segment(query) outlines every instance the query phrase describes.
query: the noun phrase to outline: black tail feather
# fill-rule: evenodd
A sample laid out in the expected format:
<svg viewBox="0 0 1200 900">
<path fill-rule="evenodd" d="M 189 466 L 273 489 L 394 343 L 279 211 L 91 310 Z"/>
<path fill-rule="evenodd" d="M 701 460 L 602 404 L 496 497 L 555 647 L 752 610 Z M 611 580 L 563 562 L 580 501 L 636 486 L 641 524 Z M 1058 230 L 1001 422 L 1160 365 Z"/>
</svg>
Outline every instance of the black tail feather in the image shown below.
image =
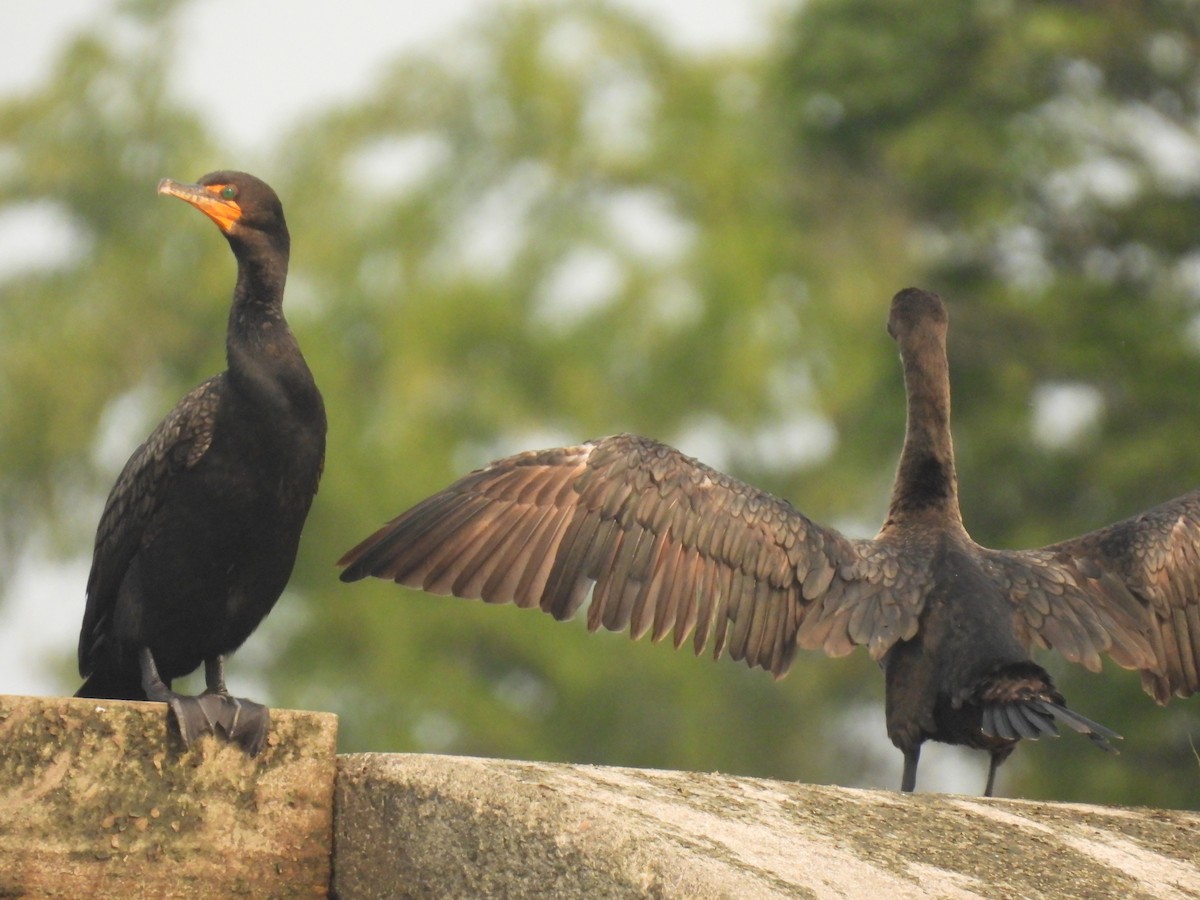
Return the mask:
<svg viewBox="0 0 1200 900">
<path fill-rule="evenodd" d="M 984 704 L 982 711 L 981 728 L 985 734 L 1007 740 L 1029 739 L 1034 740 L 1046 735 L 1057 737 L 1059 733 L 1055 723 L 1060 723 L 1088 737 L 1105 752 L 1118 753 L 1109 741 L 1122 739 L 1121 735 L 1060 704 L 1039 697 L 1020 700 Z"/>
<path fill-rule="evenodd" d="M 988 704 L 982 707 L 982 712 L 981 729 L 985 734 L 993 736 L 999 736 L 995 718 L 996 712 L 996 705 Z"/>
<path fill-rule="evenodd" d="M 1006 717 L 1016 734 L 1023 739 L 1036 740 L 1043 734 L 1042 729 L 1030 720 L 1038 717 L 1028 717 L 1026 707 L 1022 704 L 1007 704 L 999 709 Z"/>
<path fill-rule="evenodd" d="M 84 698 L 129 700 L 147 700 L 146 694 L 141 684 L 140 674 L 136 672 L 132 673 L 102 670 L 98 669 L 90 674 L 73 696 Z"/>
<path fill-rule="evenodd" d="M 1004 713 L 1002 704 L 989 704 L 984 707 L 984 732 L 1006 740 L 1016 740 L 1019 736 L 1014 730 L 1008 718 Z M 990 718 L 990 728 L 986 721 Z"/>
<path fill-rule="evenodd" d="M 1121 735 L 1110 729 L 1080 714 L 1061 705 L 1043 700 L 1032 701 L 1042 712 L 1078 732 L 1086 735 L 1103 750 L 1114 754 L 1120 752 L 1108 742 L 1123 739 Z"/>
<path fill-rule="evenodd" d="M 1015 707 L 1023 717 L 1038 733 L 1033 735 L 1033 740 L 1043 735 L 1058 737 L 1059 733 L 1052 717 L 1046 715 L 1028 705 L 1023 704 Z"/>
</svg>

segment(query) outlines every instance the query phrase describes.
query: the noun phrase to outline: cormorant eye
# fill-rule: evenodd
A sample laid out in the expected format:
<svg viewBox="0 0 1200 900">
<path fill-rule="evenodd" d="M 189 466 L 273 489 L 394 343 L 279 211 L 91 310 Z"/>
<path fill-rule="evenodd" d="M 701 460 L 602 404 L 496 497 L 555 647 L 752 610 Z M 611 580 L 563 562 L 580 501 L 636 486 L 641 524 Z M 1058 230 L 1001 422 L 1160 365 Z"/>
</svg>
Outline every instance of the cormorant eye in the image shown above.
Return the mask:
<svg viewBox="0 0 1200 900">
<path fill-rule="evenodd" d="M 220 198 L 227 200 L 231 200 L 235 198 L 238 192 L 236 187 L 232 185 L 225 185 L 220 192 Z"/>
</svg>

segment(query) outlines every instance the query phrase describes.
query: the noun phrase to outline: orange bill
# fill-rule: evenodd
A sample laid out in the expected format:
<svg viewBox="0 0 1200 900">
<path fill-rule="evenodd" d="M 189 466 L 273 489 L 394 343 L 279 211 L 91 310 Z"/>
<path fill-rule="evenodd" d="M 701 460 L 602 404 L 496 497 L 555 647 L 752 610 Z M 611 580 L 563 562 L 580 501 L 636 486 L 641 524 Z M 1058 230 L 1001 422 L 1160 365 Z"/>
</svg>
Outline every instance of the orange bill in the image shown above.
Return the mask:
<svg viewBox="0 0 1200 900">
<path fill-rule="evenodd" d="M 158 184 L 157 193 L 176 197 L 192 205 L 212 219 L 223 232 L 228 232 L 241 216 L 243 211 L 235 199 L 227 199 L 221 196 L 222 190 L 227 186 L 221 184 L 205 185 L 181 183 L 165 177 Z"/>
</svg>

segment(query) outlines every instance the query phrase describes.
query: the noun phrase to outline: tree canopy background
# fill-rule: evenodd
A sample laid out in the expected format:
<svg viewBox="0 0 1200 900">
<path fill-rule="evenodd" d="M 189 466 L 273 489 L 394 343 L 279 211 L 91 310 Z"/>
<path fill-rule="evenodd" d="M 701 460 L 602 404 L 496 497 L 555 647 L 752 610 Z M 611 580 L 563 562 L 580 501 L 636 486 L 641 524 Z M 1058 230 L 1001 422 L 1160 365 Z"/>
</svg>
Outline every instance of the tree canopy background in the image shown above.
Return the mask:
<svg viewBox="0 0 1200 900">
<path fill-rule="evenodd" d="M 802 653 L 786 681 L 515 610 L 422 595 L 377 582 L 341 586 L 332 561 L 391 515 L 498 455 L 629 430 L 653 436 L 791 500 L 813 519 L 866 536 L 881 522 L 903 434 L 903 390 L 894 349 L 883 328 L 890 295 L 910 283 L 940 291 L 949 305 L 955 436 L 966 527 L 985 546 L 1032 547 L 1089 531 L 1200 484 L 1193 425 L 1200 389 L 1200 4 L 909 0 L 809 0 L 761 54 L 701 58 L 678 51 L 639 19 L 598 2 L 501 6 L 462 34 L 452 53 L 403 55 L 369 90 L 308 121 L 259 161 L 230 160 L 198 116 L 165 90 L 180 5 L 125 4 L 120 37 L 79 36 L 38 91 L 0 101 L 0 211 L 51 211 L 66 247 L 56 264 L 14 268 L 0 282 L 0 547 L 7 572 L 36 539 L 65 559 L 86 558 L 102 500 L 128 454 L 186 389 L 221 367 L 233 260 L 211 227 L 152 193 L 159 176 L 190 179 L 215 168 L 251 168 L 282 195 L 294 243 L 286 310 L 328 403 L 331 431 L 326 470 L 288 594 L 229 670 L 233 689 L 257 678 L 269 702 L 338 712 L 344 750 L 428 751 L 680 768 L 894 788 L 901 761 L 883 736 L 882 679 L 862 653 L 838 661 Z M 1046 655 L 1072 706 L 1126 734 L 1121 757 L 1109 759 L 1073 737 L 1025 745 L 1003 771 L 1001 791 L 1019 796 L 1196 807 L 1200 802 L 1196 700 L 1155 708 L 1131 672 L 1091 674 Z M 981 790 L 986 758 L 978 754 L 958 789 Z M 62 648 L 62 689 L 74 690 L 68 648 Z M 939 764 L 926 760 L 920 784 L 937 786 Z"/>
</svg>

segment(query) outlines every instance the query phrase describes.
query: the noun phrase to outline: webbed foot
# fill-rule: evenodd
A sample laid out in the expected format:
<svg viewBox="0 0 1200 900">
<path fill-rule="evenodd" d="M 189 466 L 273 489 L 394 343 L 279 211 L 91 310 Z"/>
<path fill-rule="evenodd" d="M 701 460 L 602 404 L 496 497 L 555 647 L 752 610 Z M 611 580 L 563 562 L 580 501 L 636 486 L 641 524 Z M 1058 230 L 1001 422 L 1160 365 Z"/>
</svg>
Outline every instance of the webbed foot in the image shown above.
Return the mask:
<svg viewBox="0 0 1200 900">
<path fill-rule="evenodd" d="M 214 719 L 215 733 L 238 746 L 250 757 L 256 757 L 265 743 L 271 716 L 268 707 L 245 698 L 237 698 L 227 694 L 219 695 L 205 693 L 200 700 L 218 698 L 222 701 L 217 717 Z"/>
<path fill-rule="evenodd" d="M 250 757 L 256 757 L 264 745 L 270 722 L 269 710 L 266 706 L 244 698 L 237 698 L 226 694 L 204 693 L 197 697 L 172 693 L 166 700 L 176 719 L 184 743 L 189 749 L 203 734 L 213 734 L 238 746 Z"/>
<path fill-rule="evenodd" d="M 214 734 L 221 708 L 220 698 L 207 695 L 199 697 L 178 694 L 172 691 L 166 697 L 154 697 L 150 699 L 165 700 L 174 716 L 185 746 L 189 748 L 204 734 Z"/>
</svg>

